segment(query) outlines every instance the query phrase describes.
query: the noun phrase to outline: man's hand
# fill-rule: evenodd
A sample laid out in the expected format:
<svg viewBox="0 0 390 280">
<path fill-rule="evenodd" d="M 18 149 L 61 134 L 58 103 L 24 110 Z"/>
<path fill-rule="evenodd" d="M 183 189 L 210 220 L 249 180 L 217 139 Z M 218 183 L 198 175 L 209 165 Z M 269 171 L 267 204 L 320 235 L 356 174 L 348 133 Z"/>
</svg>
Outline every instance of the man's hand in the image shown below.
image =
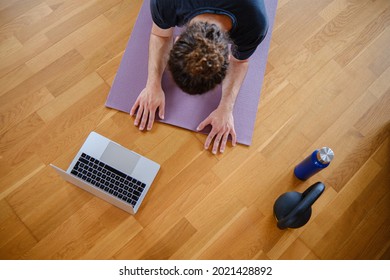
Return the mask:
<svg viewBox="0 0 390 280">
<path fill-rule="evenodd" d="M 218 150 L 223 153 L 226 147 L 229 135 L 231 135 L 232 139 L 232 145 L 235 146 L 236 144 L 236 133 L 234 127 L 234 120 L 232 112 L 228 110 L 225 110 L 218 108 L 210 114 L 203 122 L 201 122 L 197 129 L 199 131 L 203 130 L 207 125 L 211 125 L 212 129 L 209 134 L 205 142 L 204 148 L 208 149 L 214 138 L 214 142 L 212 152 L 214 154 L 216 154 Z"/>
<path fill-rule="evenodd" d="M 130 116 L 133 116 L 137 111 L 136 117 L 134 123 L 135 126 L 139 126 L 139 130 L 144 130 L 145 127 L 147 127 L 147 130 L 151 130 L 155 119 L 156 110 L 158 109 L 160 118 L 164 120 L 165 102 L 165 95 L 161 87 L 156 87 L 152 88 L 147 86 L 140 94 L 137 99 L 130 112 Z"/>
</svg>

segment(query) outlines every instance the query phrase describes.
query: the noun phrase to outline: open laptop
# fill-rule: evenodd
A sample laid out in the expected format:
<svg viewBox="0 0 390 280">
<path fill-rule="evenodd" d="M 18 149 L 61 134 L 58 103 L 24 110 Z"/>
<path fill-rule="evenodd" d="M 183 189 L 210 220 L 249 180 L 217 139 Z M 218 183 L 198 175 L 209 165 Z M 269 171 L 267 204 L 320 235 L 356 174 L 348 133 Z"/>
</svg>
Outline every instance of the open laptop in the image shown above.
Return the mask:
<svg viewBox="0 0 390 280">
<path fill-rule="evenodd" d="M 63 170 L 51 164 L 51 165 L 62 178 L 71 183 L 122 209 L 127 212 L 134 214 L 137 212 L 141 204 L 160 168 L 160 165 L 126 148 L 95 132 L 91 132 L 81 148 L 66 171 Z"/>
</svg>

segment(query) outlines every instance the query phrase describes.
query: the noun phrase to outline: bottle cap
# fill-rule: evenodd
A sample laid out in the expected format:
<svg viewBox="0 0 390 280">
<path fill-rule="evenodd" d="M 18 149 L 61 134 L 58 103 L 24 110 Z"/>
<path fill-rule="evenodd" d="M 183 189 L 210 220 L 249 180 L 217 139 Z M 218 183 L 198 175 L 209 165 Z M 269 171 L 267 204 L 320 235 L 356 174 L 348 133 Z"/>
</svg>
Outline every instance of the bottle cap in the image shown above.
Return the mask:
<svg viewBox="0 0 390 280">
<path fill-rule="evenodd" d="M 334 153 L 331 149 L 327 147 L 323 147 L 318 151 L 317 156 L 318 161 L 319 161 L 323 164 L 327 164 L 331 162 L 332 161 L 334 157 Z"/>
</svg>

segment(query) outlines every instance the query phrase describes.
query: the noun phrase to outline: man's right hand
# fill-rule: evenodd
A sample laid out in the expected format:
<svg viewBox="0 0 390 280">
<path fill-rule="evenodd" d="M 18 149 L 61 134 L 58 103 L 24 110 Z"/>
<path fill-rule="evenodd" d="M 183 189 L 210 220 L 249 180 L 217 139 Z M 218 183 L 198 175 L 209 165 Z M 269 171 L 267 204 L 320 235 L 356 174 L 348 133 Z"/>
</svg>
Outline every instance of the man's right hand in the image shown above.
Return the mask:
<svg viewBox="0 0 390 280">
<path fill-rule="evenodd" d="M 137 112 L 134 123 L 134 125 L 139 127 L 140 130 L 144 130 L 145 126 L 149 130 L 151 130 L 155 119 L 155 115 L 158 108 L 160 118 L 164 120 L 165 102 L 165 96 L 164 92 L 161 87 L 149 87 L 147 86 L 140 94 L 137 99 L 130 111 L 130 116 L 133 116 Z"/>
</svg>

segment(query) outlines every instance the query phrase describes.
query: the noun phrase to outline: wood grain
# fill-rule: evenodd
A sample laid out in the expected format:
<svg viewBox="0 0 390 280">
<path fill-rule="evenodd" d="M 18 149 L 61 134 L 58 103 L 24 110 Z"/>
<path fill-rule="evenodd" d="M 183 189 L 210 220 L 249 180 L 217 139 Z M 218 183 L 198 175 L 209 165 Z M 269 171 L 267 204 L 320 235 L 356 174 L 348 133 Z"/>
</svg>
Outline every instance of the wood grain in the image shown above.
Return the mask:
<svg viewBox="0 0 390 280">
<path fill-rule="evenodd" d="M 228 147 L 224 154 L 215 156 L 203 149 L 204 135 L 164 124 L 156 123 L 151 133 L 139 132 L 128 114 L 105 108 L 104 104 L 143 0 L 84 0 L 0 1 L 0 259 L 390 259 L 390 58 L 388 49 L 390 44 L 390 2 L 386 0 L 284 0 L 279 2 L 254 133 L 251 147 Z M 65 170 L 90 131 L 96 131 L 131 149 L 161 163 L 161 169 L 139 212 L 134 217 L 64 181 L 48 166 L 52 162 Z M 278 230 L 273 214 L 273 205 L 278 196 L 287 191 L 303 191 L 317 181 L 325 182 L 326 190 L 313 207 L 313 214 L 308 224 L 299 229 Z M 329 167 L 305 182 L 300 181 L 293 176 L 293 167 L 314 150 L 329 145 L 335 152 L 335 158 Z"/>
</svg>

